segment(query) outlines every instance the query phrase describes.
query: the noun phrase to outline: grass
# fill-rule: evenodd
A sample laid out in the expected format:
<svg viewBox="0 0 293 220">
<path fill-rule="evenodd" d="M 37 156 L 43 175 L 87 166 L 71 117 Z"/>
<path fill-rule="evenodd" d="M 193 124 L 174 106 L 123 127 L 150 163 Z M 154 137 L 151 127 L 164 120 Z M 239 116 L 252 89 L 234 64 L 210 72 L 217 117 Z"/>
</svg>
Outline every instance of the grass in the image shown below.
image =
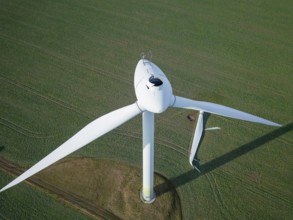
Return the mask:
<svg viewBox="0 0 293 220">
<path fill-rule="evenodd" d="M 1 155 L 27 168 L 57 147 L 86 124 L 97 117 L 135 101 L 133 85 L 133 71 L 142 51 L 153 50 L 153 62 L 160 66 L 172 83 L 174 94 L 196 99 L 219 103 L 252 113 L 285 125 L 292 123 L 293 96 L 292 55 L 292 5 L 290 1 L 196 1 L 179 4 L 175 1 L 162 1 L 154 3 L 147 1 L 129 1 L 121 3 L 117 1 L 22 1 L 1 1 L 0 14 L 0 135 Z M 156 115 L 155 160 L 155 170 L 171 180 L 177 187 L 184 219 L 236 219 L 256 218 L 261 219 L 289 219 L 292 215 L 292 142 L 292 125 L 282 130 L 275 128 L 214 116 L 209 117 L 207 127 L 220 126 L 220 131 L 206 132 L 198 155 L 207 171 L 204 175 L 193 174 L 188 163 L 188 149 L 194 125 L 186 119 L 189 110 L 170 109 L 163 114 Z M 88 156 L 121 161 L 141 168 L 141 118 L 139 116 L 77 152 L 72 156 Z M 17 199 L 19 206 L 26 206 L 26 212 L 43 219 L 42 209 L 31 205 L 32 198 L 47 201 L 50 196 L 31 187 L 27 195 L 22 189 L 26 183 L 4 193 L 6 204 L 1 199 L 0 216 L 15 220 L 25 212 L 12 205 Z M 70 209 L 54 199 L 50 199 L 61 209 Z M 1 184 L 8 182 L 8 176 L 1 172 Z M 239 149 L 250 149 L 243 155 Z M 60 214 L 59 219 L 66 218 Z"/>
</svg>

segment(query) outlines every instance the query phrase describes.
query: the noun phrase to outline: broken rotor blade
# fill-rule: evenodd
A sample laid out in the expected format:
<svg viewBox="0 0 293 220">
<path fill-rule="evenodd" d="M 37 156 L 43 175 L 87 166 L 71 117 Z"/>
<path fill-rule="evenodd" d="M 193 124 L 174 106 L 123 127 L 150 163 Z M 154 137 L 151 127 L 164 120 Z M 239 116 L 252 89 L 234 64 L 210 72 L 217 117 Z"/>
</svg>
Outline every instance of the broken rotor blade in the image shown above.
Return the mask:
<svg viewBox="0 0 293 220">
<path fill-rule="evenodd" d="M 196 128 L 195 131 L 193 138 L 192 146 L 191 147 L 189 159 L 189 163 L 194 167 L 193 163 L 192 163 L 194 159 L 200 142 L 203 131 L 203 113 L 201 110 L 198 117 Z"/>
</svg>

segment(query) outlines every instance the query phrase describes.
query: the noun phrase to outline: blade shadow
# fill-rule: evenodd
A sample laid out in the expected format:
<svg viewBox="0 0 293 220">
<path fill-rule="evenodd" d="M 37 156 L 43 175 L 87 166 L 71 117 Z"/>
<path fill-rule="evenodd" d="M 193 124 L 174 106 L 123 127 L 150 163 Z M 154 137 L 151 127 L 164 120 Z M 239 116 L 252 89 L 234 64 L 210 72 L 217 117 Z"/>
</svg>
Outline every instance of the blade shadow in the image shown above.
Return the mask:
<svg viewBox="0 0 293 220">
<path fill-rule="evenodd" d="M 163 183 L 156 186 L 155 187 L 156 196 L 158 197 L 187 183 L 194 180 L 199 177 L 222 166 L 247 153 L 254 150 L 271 141 L 293 130 L 293 122 L 288 124 L 269 133 L 254 140 L 239 147 L 206 163 L 201 166 L 201 173 L 199 173 L 193 169 L 182 174 L 176 177 L 170 179 L 168 180 L 172 183 L 172 187 L 169 183 Z"/>
</svg>

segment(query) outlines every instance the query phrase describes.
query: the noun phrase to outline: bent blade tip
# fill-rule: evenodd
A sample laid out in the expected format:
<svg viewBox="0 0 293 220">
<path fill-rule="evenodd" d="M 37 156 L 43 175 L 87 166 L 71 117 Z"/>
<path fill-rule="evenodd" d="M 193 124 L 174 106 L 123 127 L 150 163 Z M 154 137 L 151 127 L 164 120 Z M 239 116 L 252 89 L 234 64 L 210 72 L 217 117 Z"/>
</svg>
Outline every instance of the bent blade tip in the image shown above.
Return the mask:
<svg viewBox="0 0 293 220">
<path fill-rule="evenodd" d="M 193 164 L 193 168 L 198 172 L 201 173 L 200 169 L 194 165 Z"/>
</svg>

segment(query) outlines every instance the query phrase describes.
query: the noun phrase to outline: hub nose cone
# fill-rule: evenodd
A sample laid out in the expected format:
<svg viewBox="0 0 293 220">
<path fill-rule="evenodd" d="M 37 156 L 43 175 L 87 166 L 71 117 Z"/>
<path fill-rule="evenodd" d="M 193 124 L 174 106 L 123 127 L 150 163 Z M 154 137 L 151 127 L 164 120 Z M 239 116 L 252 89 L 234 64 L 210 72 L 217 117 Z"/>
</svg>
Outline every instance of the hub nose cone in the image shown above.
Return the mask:
<svg viewBox="0 0 293 220">
<path fill-rule="evenodd" d="M 134 86 L 137 99 L 140 106 L 146 110 L 155 113 L 161 113 L 165 111 L 169 107 L 172 100 L 172 88 L 170 82 L 160 68 L 150 61 L 146 60 L 140 60 L 137 65 L 135 72 L 135 82 Z"/>
</svg>

